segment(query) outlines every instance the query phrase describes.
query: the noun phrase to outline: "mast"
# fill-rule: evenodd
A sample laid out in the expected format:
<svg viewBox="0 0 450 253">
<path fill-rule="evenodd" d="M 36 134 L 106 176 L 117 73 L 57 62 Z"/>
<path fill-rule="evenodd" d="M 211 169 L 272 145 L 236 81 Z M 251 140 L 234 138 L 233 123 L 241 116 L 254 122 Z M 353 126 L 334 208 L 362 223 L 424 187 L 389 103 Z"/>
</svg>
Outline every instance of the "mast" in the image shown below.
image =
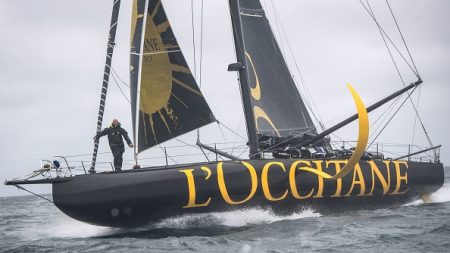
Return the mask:
<svg viewBox="0 0 450 253">
<path fill-rule="evenodd" d="M 259 158 L 259 150 L 258 139 L 256 131 L 256 126 L 255 119 L 250 99 L 250 92 L 248 88 L 250 84 L 247 70 L 247 62 L 245 58 L 244 37 L 242 33 L 242 24 L 240 14 L 239 0 L 229 0 L 230 11 L 233 30 L 234 39 L 236 51 L 236 57 L 239 64 L 233 64 L 229 66 L 228 71 L 239 71 L 241 93 L 246 121 L 248 137 L 248 143 L 250 150 L 249 158 Z"/>
<path fill-rule="evenodd" d="M 111 21 L 110 26 L 110 30 L 108 38 L 107 51 L 104 71 L 103 82 L 101 92 L 100 102 L 97 121 L 97 128 L 96 133 L 98 134 L 101 130 L 107 93 L 111 68 L 112 58 L 114 50 L 115 44 L 115 39 L 117 27 L 117 23 L 120 9 L 120 0 L 113 0 L 113 7 Z M 91 167 L 89 170 L 90 173 L 95 173 L 95 167 L 96 163 L 99 141 L 97 138 L 94 143 L 94 148 Z"/>
<path fill-rule="evenodd" d="M 134 78 L 130 74 L 130 83 L 132 84 L 130 87 L 130 93 L 135 98 L 133 99 L 134 103 L 131 108 L 132 117 L 134 117 L 132 121 L 133 123 L 133 127 L 134 135 L 133 133 L 134 143 L 134 155 L 135 165 L 138 166 L 138 154 L 139 156 L 138 148 L 138 144 L 139 124 L 135 122 L 139 120 L 139 110 L 140 96 L 137 95 L 140 93 L 141 80 L 142 74 L 140 70 L 142 69 L 142 61 L 143 49 L 142 45 L 144 45 L 145 35 L 144 37 L 145 31 L 144 27 L 146 23 L 147 17 L 147 13 L 149 1 L 148 0 L 144 0 L 144 7 L 143 12 L 140 11 L 138 6 L 136 6 L 136 13 L 134 13 L 132 17 L 137 19 L 137 16 L 143 14 L 140 35 L 138 35 L 137 39 L 140 40 L 140 44 L 136 45 L 131 45 L 136 47 L 139 51 L 137 55 L 130 54 L 130 60 L 131 66 L 134 59 L 138 61 L 138 70 L 137 80 L 131 80 Z M 134 93 L 133 91 L 134 83 L 137 83 Z M 132 40 L 132 44 L 135 42 Z"/>
</svg>

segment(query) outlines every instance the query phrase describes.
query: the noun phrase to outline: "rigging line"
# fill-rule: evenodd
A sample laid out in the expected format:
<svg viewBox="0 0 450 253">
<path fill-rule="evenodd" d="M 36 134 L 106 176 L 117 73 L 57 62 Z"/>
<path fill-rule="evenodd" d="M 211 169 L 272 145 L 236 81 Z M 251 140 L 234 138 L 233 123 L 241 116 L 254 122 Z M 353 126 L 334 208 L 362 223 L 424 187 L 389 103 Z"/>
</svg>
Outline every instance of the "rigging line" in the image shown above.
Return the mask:
<svg viewBox="0 0 450 253">
<path fill-rule="evenodd" d="M 279 14 L 278 16 L 278 11 L 275 5 L 273 5 L 273 7 L 275 11 L 275 16 L 276 18 L 280 23 L 281 30 L 285 41 L 288 46 L 289 51 L 292 59 L 293 59 L 295 65 L 298 73 L 300 77 L 300 80 L 305 87 L 306 89 L 306 94 L 310 101 L 311 100 L 314 104 L 314 101 L 309 93 L 310 93 L 308 87 L 301 71 L 300 72 L 300 68 L 297 63 L 297 59 L 294 56 L 294 54 L 286 32 L 284 29 L 283 22 L 281 22 L 281 19 Z M 307 101 L 308 103 L 310 102 L 308 101 Z"/>
<path fill-rule="evenodd" d="M 180 159 L 182 158 L 196 156 L 200 156 L 204 154 L 197 154 L 199 153 L 194 154 L 190 154 L 190 152 L 192 149 L 196 149 L 199 147 L 191 147 L 191 150 L 186 150 L 183 154 L 174 156 L 176 157 L 180 157 Z M 180 161 L 179 159 L 180 163 L 183 163 Z"/>
<path fill-rule="evenodd" d="M 400 97 L 398 97 L 393 101 L 392 101 L 386 110 L 372 123 L 372 126 L 374 126 L 381 120 L 381 121 L 377 127 L 375 128 L 374 132 L 376 132 L 380 126 L 381 126 L 383 122 L 388 116 L 396 106 L 398 102 L 400 99 Z M 383 120 L 380 119 L 384 117 L 384 119 Z"/>
<path fill-rule="evenodd" d="M 388 121 L 388 119 L 392 113 L 392 111 L 394 111 L 396 107 L 398 102 L 401 100 L 399 100 L 400 96 L 395 102 L 390 105 L 388 109 L 384 111 L 382 115 L 380 115 L 376 121 L 379 121 L 381 118 L 381 120 L 379 123 L 375 128 L 376 129 L 371 130 L 371 135 L 373 135 L 381 128 L 385 127 L 389 122 L 385 123 L 384 122 Z M 374 124 L 375 126 L 375 123 Z"/>
<path fill-rule="evenodd" d="M 31 193 L 31 194 L 43 199 L 51 203 L 55 203 L 53 201 L 47 198 L 33 192 L 21 186 L 16 184 L 15 186 L 19 189 L 23 190 L 29 193 Z"/>
<path fill-rule="evenodd" d="M 186 145 L 184 146 L 196 147 L 196 146 L 183 141 L 177 138 L 175 138 L 175 140 L 184 144 Z"/>
<path fill-rule="evenodd" d="M 229 28 L 231 32 L 231 37 L 234 37 L 234 26 L 232 20 L 232 18 L 228 18 Z M 239 87 L 240 87 L 240 77 L 238 72 L 236 70 L 235 74 L 238 86 Z M 246 142 L 249 141 L 245 138 L 244 138 L 224 125 L 227 129 L 234 133 Z M 237 52 L 236 44 L 235 43 L 231 43 L 233 48 L 233 52 Z M 237 88 L 240 94 L 241 98 L 242 96 L 242 92 L 240 88 Z M 231 9 L 231 7 L 229 4 L 228 6 L 228 10 L 230 13 Z M 245 111 L 244 114 L 241 114 L 241 120 L 245 115 Z M 237 62 L 237 56 L 235 53 L 234 56 Z M 242 102 L 241 101 L 241 106 L 243 106 Z M 217 120 L 216 118 L 217 122 L 220 122 Z"/>
<path fill-rule="evenodd" d="M 422 121 L 418 111 L 408 91 L 408 96 L 416 115 L 416 119 L 419 119 L 421 125 L 423 130 L 424 130 L 425 134 L 430 146 L 433 147 L 433 144 L 430 137 L 429 136 Z M 389 52 L 392 60 L 403 83 L 403 86 L 407 86 L 406 85 L 397 66 L 390 50 L 384 38 L 383 34 L 382 33 L 382 37 Z M 366 0 L 367 3 L 372 15 L 380 30 L 380 32 L 382 31 L 380 26 L 378 22 L 375 18 L 375 16 L 371 7 L 368 1 L 369 0 Z M 413 61 L 413 60 L 408 49 L 409 56 L 410 54 L 411 61 Z M 416 75 L 420 80 L 420 77 L 416 71 Z M 405 47 L 407 47 L 406 42 L 404 41 Z M 393 16 L 393 17 L 396 22 L 395 16 Z M 403 35 L 401 34 L 402 35 L 402 39 L 404 40 Z M 401 33 L 400 29 L 399 32 Z M 397 22 L 396 23 L 398 26 Z M 417 67 L 416 70 L 417 72 Z"/>
<path fill-rule="evenodd" d="M 200 37 L 200 54 L 199 73 L 199 86 L 201 92 L 202 86 L 202 74 L 203 56 L 203 34 L 204 16 L 204 1 L 202 0 L 201 3 L 201 18 Z M 200 129 L 197 129 L 197 139 L 199 142 L 200 138 Z M 209 158 L 207 157 L 205 152 L 201 148 L 202 153 L 204 154 L 206 159 L 209 161 Z"/>
<path fill-rule="evenodd" d="M 130 85 L 128 84 L 124 81 L 122 81 L 124 80 L 120 78 L 120 75 L 118 75 L 114 68 L 111 68 L 113 72 L 116 76 L 126 87 L 130 88 Z"/>
<path fill-rule="evenodd" d="M 345 141 L 343 139 L 338 136 L 334 133 L 329 134 L 331 135 L 340 140 L 341 141 Z"/>
<path fill-rule="evenodd" d="M 283 43 L 283 38 L 281 37 L 281 33 L 279 23 L 276 17 L 275 10 L 275 6 L 273 2 L 273 0 L 270 0 L 270 2 L 272 6 L 272 14 L 274 18 L 276 27 L 277 28 L 279 41 L 281 44 L 281 52 L 283 56 L 284 54 L 285 50 L 284 41 Z M 274 36 L 275 36 L 275 33 L 272 32 Z"/>
<path fill-rule="evenodd" d="M 237 145 L 237 141 L 238 135 L 235 135 L 234 142 L 233 140 L 234 144 L 232 148 L 231 153 L 232 155 L 234 151 L 234 149 L 235 149 Z M 243 116 L 241 114 L 240 120 L 238 126 L 238 130 L 237 130 L 238 132 L 241 128 L 242 120 L 243 120 Z"/>
<path fill-rule="evenodd" d="M 290 54 L 300 78 L 300 80 L 302 84 L 305 88 L 305 94 L 306 104 L 315 119 L 319 124 L 319 126 L 323 128 L 322 130 L 324 130 L 324 126 L 322 126 L 322 124 L 323 120 L 321 118 L 319 112 L 318 114 L 317 106 L 314 101 L 309 90 L 309 88 L 300 70 L 299 66 L 295 57 L 291 46 L 287 37 L 287 33 L 286 33 L 282 22 L 278 14 L 278 12 L 276 6 L 272 4 L 274 11 L 276 20 L 277 18 L 280 22 L 280 25 L 282 33 L 285 39 Z M 296 81 L 295 83 L 297 87 L 301 94 L 301 90 Z M 294 79 L 295 81 L 295 77 L 294 75 Z"/>
<path fill-rule="evenodd" d="M 79 157 L 91 155 L 93 154 L 78 154 L 80 155 L 76 155 L 64 156 L 62 157 L 68 158 Z M 99 155 L 112 153 L 110 152 L 104 152 L 100 153 L 96 153 Z"/>
<path fill-rule="evenodd" d="M 417 124 L 417 120 L 418 116 L 416 113 L 414 120 L 413 129 L 413 134 L 412 138 L 411 145 L 414 145 L 415 140 L 415 136 Z M 419 93 L 417 97 L 417 107 L 419 107 L 420 103 L 421 87 L 419 89 Z"/>
<path fill-rule="evenodd" d="M 114 75 L 111 75 L 111 76 L 113 79 L 118 88 L 125 99 L 127 100 L 128 104 L 132 104 L 131 103 L 129 99 L 124 92 L 117 81 Z"/>
<path fill-rule="evenodd" d="M 366 0 L 368 6 L 371 13 L 370 13 L 376 22 L 386 46 L 397 71 L 398 74 L 403 84 L 403 86 L 407 86 L 406 85 L 403 78 L 402 77 L 397 65 L 394 59 L 390 49 L 387 44 L 384 35 L 383 37 L 382 29 L 375 17 L 374 13 L 369 3 L 369 0 Z M 416 119 L 419 119 L 421 125 L 424 132 L 431 148 L 434 146 L 426 130 L 422 120 L 416 107 L 409 93 L 408 91 L 408 93 L 410 102 L 414 110 L 416 115 Z M 402 36 L 402 38 L 410 56 L 412 62 L 413 62 L 415 68 L 415 65 L 407 46 L 399 27 L 398 27 L 399 31 Z M 416 75 L 420 80 L 420 76 L 418 74 L 417 67 L 416 69 L 417 73 Z M 394 15 L 393 17 L 397 25 L 398 26 L 398 25 Z M 392 15 L 393 15 L 391 8 L 390 8 Z M 386 36 L 389 38 L 387 35 Z"/>
<path fill-rule="evenodd" d="M 167 157 L 173 162 L 176 164 L 180 164 L 178 162 L 169 155 L 167 153 L 165 149 L 160 145 L 158 145 L 163 152 L 164 152 L 165 156 L 166 157 Z"/>
<path fill-rule="evenodd" d="M 366 0 L 368 6 L 370 10 L 371 14 L 375 21 L 376 22 L 386 46 L 400 78 L 403 84 L 403 86 L 407 86 L 406 85 L 403 78 L 402 77 L 397 65 L 382 33 L 381 27 L 376 19 L 373 11 L 369 3 L 369 0 Z M 416 115 L 416 119 L 419 119 L 420 123 L 425 134 L 430 147 L 434 146 L 428 133 L 426 130 L 422 120 L 416 107 L 411 97 L 409 95 L 409 99 L 414 110 Z M 420 76 L 415 65 L 412 57 L 405 41 L 402 33 L 401 32 L 395 17 L 390 6 L 388 2 L 387 3 L 388 5 L 392 15 L 394 19 L 398 29 L 401 35 L 406 48 L 413 64 L 416 70 L 416 75 L 420 80 Z"/>
<path fill-rule="evenodd" d="M 375 22 L 379 28 L 386 36 L 386 37 L 391 44 L 396 50 L 397 52 L 403 60 L 408 66 L 418 79 L 420 79 L 420 76 L 416 73 L 414 69 L 395 44 L 381 26 L 378 22 L 376 18 L 372 15 L 371 14 L 367 7 L 362 1 L 363 0 L 359 0 L 359 1 L 369 15 Z"/>
<path fill-rule="evenodd" d="M 414 110 L 415 110 L 416 116 L 420 123 L 423 131 L 424 131 L 425 135 L 430 146 L 430 147 L 434 147 L 434 146 L 429 135 L 421 118 L 417 108 L 412 100 L 412 98 L 409 99 L 412 105 Z M 436 154 L 436 150 L 434 148 L 433 152 Z M 420 98 L 419 96 L 418 100 Z M 409 95 L 409 92 L 408 93 Z"/>
<path fill-rule="evenodd" d="M 194 8 L 194 0 L 191 0 L 191 20 L 192 38 L 193 49 L 194 61 L 194 76 L 195 80 L 197 76 L 197 69 L 196 52 L 195 34 L 195 25 Z"/>
<path fill-rule="evenodd" d="M 195 148 L 200 148 L 198 146 L 190 144 L 181 140 L 177 138 L 175 138 L 175 140 L 184 144 L 187 146 Z"/>
<path fill-rule="evenodd" d="M 334 149 L 335 150 L 342 149 L 337 145 L 341 145 L 339 144 L 335 141 L 331 142 L 330 140 L 330 144 Z M 339 139 L 339 142 L 345 142 L 343 143 L 347 142 L 345 141 L 334 133 L 329 134 L 331 135 L 335 138 Z M 341 147 L 343 147 L 342 145 Z"/>
<path fill-rule="evenodd" d="M 201 17 L 200 36 L 200 54 L 199 73 L 199 82 L 200 90 L 202 87 L 202 71 L 203 53 L 203 40 L 204 22 L 204 0 L 202 0 L 201 3 Z"/>
<path fill-rule="evenodd" d="M 219 129 L 221 133 L 223 139 L 225 143 L 227 142 L 223 131 L 221 127 L 220 128 L 220 124 L 218 124 Z"/>
<path fill-rule="evenodd" d="M 399 107 L 391 117 L 385 125 L 380 131 L 374 138 L 372 142 L 367 147 L 366 151 L 370 148 L 377 139 L 386 128 L 388 125 L 400 110 L 406 102 L 407 101 L 408 101 L 411 95 L 415 90 L 417 87 L 417 85 L 409 95 L 408 93 L 408 96 L 402 103 Z"/>
<path fill-rule="evenodd" d="M 434 146 L 429 135 L 421 118 L 417 108 L 416 107 L 416 106 L 412 100 L 411 96 L 410 99 L 409 99 L 414 110 L 417 118 L 418 119 L 425 134 L 428 142 L 431 148 L 432 147 Z M 436 152 L 434 149 L 433 152 Z M 418 100 L 420 98 L 419 96 Z M 409 92 L 408 93 L 409 95 Z M 419 95 L 420 97 L 420 94 Z"/>
<path fill-rule="evenodd" d="M 207 161 L 210 162 L 210 160 L 208 156 L 204 150 L 202 150 L 204 149 L 200 147 L 200 149 Z"/>
<path fill-rule="evenodd" d="M 407 51 L 411 61 L 417 74 L 420 76 L 419 72 L 417 68 L 414 60 L 411 54 L 408 46 L 401 30 L 398 23 L 393 11 L 390 4 L 388 0 L 386 0 L 386 2 L 388 6 L 394 20 L 401 37 L 405 47 Z"/>
<path fill-rule="evenodd" d="M 236 157 L 241 157 L 244 153 L 248 151 L 248 145 L 247 147 Z"/>
<path fill-rule="evenodd" d="M 234 131 L 230 128 L 221 122 L 217 120 L 217 123 L 223 126 L 228 130 L 234 134 L 242 139 L 242 140 L 247 141 L 247 139 L 243 137 L 236 132 Z"/>
<path fill-rule="evenodd" d="M 389 46 L 387 43 L 387 42 L 378 22 L 379 21 L 376 21 L 378 28 L 379 31 L 385 45 L 387 50 L 388 50 L 390 57 L 394 65 L 398 75 L 400 79 L 403 84 L 403 86 L 406 86 L 405 82 L 396 62 Z M 369 0 L 366 0 L 368 6 L 372 16 L 375 17 L 374 11 L 373 10 L 369 2 Z"/>
<path fill-rule="evenodd" d="M 190 144 L 183 141 L 177 138 L 175 138 L 175 140 L 184 144 L 186 145 L 184 146 L 189 146 L 196 149 L 200 149 L 207 161 L 210 162 L 210 160 L 208 156 L 203 149 L 199 146 Z M 197 135 L 197 141 L 199 141 L 199 135 Z M 197 133 L 199 133 L 198 131 Z"/>
</svg>

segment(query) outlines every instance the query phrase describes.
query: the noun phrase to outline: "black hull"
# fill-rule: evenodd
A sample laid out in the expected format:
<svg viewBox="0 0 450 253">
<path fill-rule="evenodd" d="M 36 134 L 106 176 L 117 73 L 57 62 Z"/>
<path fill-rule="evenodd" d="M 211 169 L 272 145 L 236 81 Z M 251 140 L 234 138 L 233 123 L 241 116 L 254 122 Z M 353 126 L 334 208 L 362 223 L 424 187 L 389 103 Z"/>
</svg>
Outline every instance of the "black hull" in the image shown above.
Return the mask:
<svg viewBox="0 0 450 253">
<path fill-rule="evenodd" d="M 306 207 L 310 207 L 321 212 L 331 212 L 361 209 L 393 207 L 416 200 L 422 195 L 437 191 L 443 184 L 444 178 L 443 165 L 438 163 L 422 163 L 398 161 L 360 161 L 353 172 L 338 180 L 324 179 L 311 172 L 302 170 L 301 167 L 308 166 L 332 174 L 344 166 L 345 160 L 253 160 L 241 162 L 208 163 L 161 169 L 144 169 L 114 173 L 104 173 L 77 176 L 68 181 L 53 183 L 53 197 L 55 205 L 70 217 L 85 222 L 101 226 L 122 227 L 135 226 L 173 216 L 191 213 L 202 213 L 226 211 L 254 207 L 270 208 L 274 211 L 285 214 L 291 213 Z"/>
</svg>

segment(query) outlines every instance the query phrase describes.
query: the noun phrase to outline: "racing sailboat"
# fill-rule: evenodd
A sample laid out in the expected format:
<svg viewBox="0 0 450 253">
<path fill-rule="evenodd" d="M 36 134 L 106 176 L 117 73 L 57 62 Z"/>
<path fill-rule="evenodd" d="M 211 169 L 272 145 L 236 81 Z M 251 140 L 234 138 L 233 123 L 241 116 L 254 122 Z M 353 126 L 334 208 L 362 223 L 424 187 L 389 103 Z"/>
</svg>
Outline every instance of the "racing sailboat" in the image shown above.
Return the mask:
<svg viewBox="0 0 450 253">
<path fill-rule="evenodd" d="M 97 172 L 95 168 L 98 145 L 96 141 L 91 169 L 83 174 L 7 181 L 6 185 L 52 184 L 53 202 L 62 212 L 75 219 L 95 225 L 118 227 L 135 226 L 177 215 L 226 211 L 254 207 L 268 208 L 276 212 L 289 213 L 307 207 L 315 209 L 332 211 L 395 206 L 415 200 L 421 196 L 438 190 L 443 184 L 444 176 L 443 167 L 438 158 L 431 162 L 416 162 L 398 159 L 384 159 L 383 155 L 366 153 L 369 129 L 368 113 L 397 97 L 412 90 L 422 83 L 420 79 L 372 105 L 366 107 L 353 86 L 348 86 L 356 105 L 357 114 L 322 132 L 317 129 L 299 92 L 295 85 L 259 0 L 229 0 L 237 62 L 228 65 L 228 70 L 238 72 L 244 112 L 247 126 L 249 158 L 244 159 L 198 142 L 199 147 L 216 153 L 226 159 L 197 163 L 146 167 L 114 172 Z M 216 121 L 215 117 L 186 62 L 163 7 L 161 0 L 134 0 L 131 27 L 130 72 L 130 88 L 134 143 L 136 155 L 152 147 Z M 100 132 L 102 123 L 120 5 L 120 0 L 115 0 L 113 9 L 97 128 Z M 332 150 L 328 135 L 355 120 L 359 122 L 358 142 L 354 150 Z M 65 169 L 58 163 L 52 163 L 43 168 L 42 172 Z"/>
</svg>

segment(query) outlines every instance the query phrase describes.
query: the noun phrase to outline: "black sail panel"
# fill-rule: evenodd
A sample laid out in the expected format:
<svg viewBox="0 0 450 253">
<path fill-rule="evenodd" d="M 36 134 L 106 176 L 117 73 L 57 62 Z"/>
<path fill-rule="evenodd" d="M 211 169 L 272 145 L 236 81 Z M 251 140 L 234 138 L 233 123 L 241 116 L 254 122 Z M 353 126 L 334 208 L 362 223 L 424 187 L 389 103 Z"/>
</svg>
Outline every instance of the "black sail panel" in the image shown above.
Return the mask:
<svg viewBox="0 0 450 253">
<path fill-rule="evenodd" d="M 215 119 L 198 86 L 188 66 L 174 35 L 160 0 L 148 0 L 143 29 L 143 42 L 141 50 L 140 69 L 138 73 L 135 106 L 135 119 L 138 123 L 137 132 L 137 146 L 139 152 L 215 121 Z M 139 36 L 135 32 L 134 37 Z"/>
<path fill-rule="evenodd" d="M 258 136 L 264 136 L 285 137 L 304 134 L 313 135 L 317 134 L 316 129 L 289 71 L 280 49 L 271 29 L 268 19 L 266 17 L 259 0 L 230 0 L 231 3 L 237 1 L 238 4 L 230 4 L 232 11 L 239 12 L 233 18 L 239 17 L 240 27 L 234 26 L 235 32 L 235 38 L 240 46 L 241 54 L 245 55 L 243 64 L 244 63 L 248 80 L 249 97 L 244 99 L 250 100 L 256 129 Z M 236 36 L 238 32 L 242 32 L 241 36 Z M 238 23 L 235 19 L 233 23 Z"/>
</svg>

